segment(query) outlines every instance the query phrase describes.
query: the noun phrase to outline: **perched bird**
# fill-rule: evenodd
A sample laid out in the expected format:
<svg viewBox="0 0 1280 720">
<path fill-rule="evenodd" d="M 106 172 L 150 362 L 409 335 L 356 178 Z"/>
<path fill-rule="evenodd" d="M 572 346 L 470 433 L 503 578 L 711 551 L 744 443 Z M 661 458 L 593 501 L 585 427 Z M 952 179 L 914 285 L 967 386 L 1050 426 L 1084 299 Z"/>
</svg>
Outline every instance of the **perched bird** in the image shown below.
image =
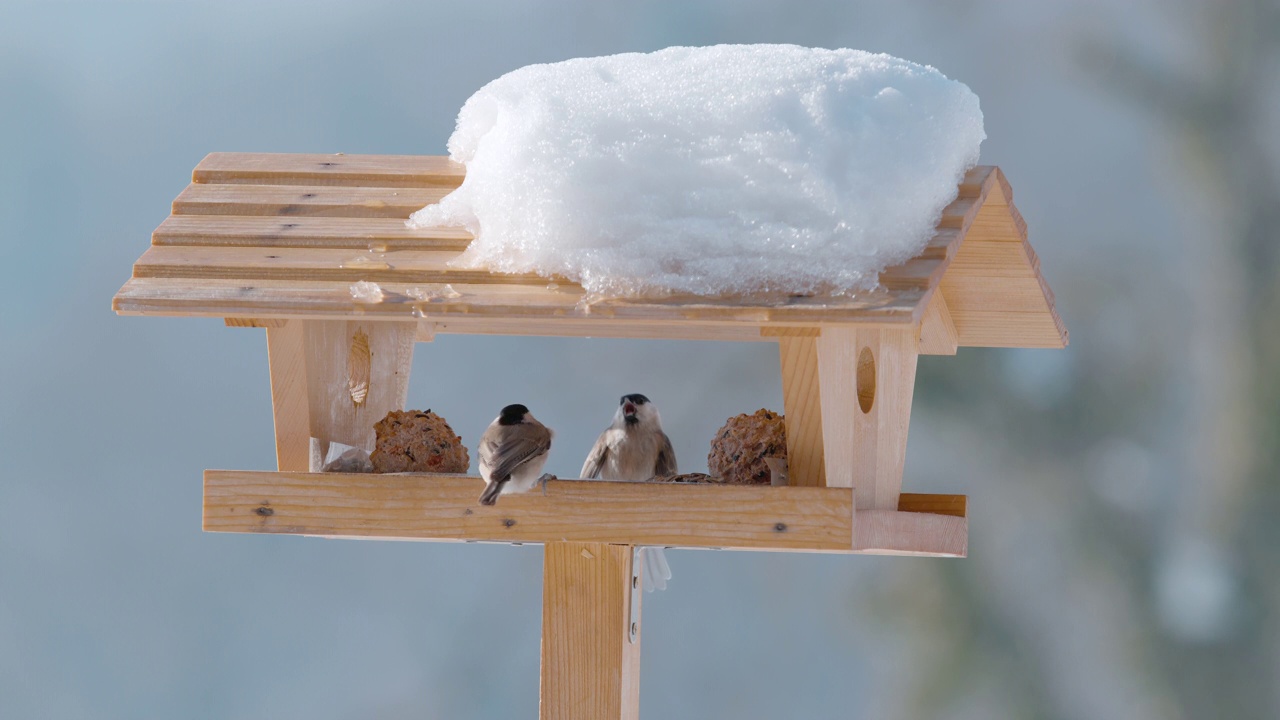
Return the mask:
<svg viewBox="0 0 1280 720">
<path fill-rule="evenodd" d="M 482 435 L 478 450 L 480 475 L 488 483 L 480 498 L 480 504 L 493 505 L 501 492 L 525 492 L 553 477 L 540 474 L 546 462 L 553 434 L 551 430 L 536 420 L 524 405 L 512 404 L 503 408 L 500 415 L 491 423 Z"/>
<path fill-rule="evenodd" d="M 643 394 L 628 394 L 621 397 L 611 425 L 600 435 L 585 461 L 581 473 L 581 478 L 632 481 L 642 481 L 678 474 L 677 462 L 671 441 L 662 430 L 659 414 L 655 406 Z"/>
<path fill-rule="evenodd" d="M 621 397 L 611 425 L 600 435 L 585 461 L 581 473 L 581 478 L 627 481 L 644 481 L 678 474 L 675 452 L 669 437 L 663 432 L 658 411 L 645 395 L 629 394 Z M 648 590 L 664 590 L 671 574 L 663 548 L 642 548 L 644 587 Z"/>
</svg>

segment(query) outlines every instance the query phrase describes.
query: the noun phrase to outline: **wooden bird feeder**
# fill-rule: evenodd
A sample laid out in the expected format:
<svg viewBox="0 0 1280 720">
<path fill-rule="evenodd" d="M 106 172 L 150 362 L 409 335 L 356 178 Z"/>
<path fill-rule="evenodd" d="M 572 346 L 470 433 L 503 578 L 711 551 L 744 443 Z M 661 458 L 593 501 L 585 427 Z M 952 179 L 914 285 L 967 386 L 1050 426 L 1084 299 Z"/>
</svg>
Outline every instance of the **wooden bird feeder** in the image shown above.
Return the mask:
<svg viewBox="0 0 1280 720">
<path fill-rule="evenodd" d="M 634 548 L 652 546 L 964 557 L 967 551 L 966 497 L 900 492 L 918 354 L 954 354 L 961 346 L 1063 348 L 1068 339 L 1006 180 L 997 166 L 970 170 L 922 255 L 882 273 L 880 291 L 854 299 L 795 297 L 779 303 L 682 297 L 582 304 L 582 288 L 561 280 L 451 268 L 448 264 L 471 240 L 459 229 L 408 229 L 403 220 L 459 185 L 465 169 L 443 157 L 213 153 L 203 160 L 113 302 L 118 314 L 220 316 L 229 327 L 266 327 L 278 471 L 206 470 L 203 523 L 206 531 L 395 539 L 544 543 L 545 547 L 541 718 L 637 718 L 641 578 Z M 506 496 L 493 508 L 477 504 L 482 480 L 459 475 L 318 473 L 330 442 L 373 449 L 375 421 L 404 407 L 414 346 L 442 333 L 692 339 L 774 342 L 780 347 L 790 487 L 552 481 L 543 493 Z"/>
</svg>

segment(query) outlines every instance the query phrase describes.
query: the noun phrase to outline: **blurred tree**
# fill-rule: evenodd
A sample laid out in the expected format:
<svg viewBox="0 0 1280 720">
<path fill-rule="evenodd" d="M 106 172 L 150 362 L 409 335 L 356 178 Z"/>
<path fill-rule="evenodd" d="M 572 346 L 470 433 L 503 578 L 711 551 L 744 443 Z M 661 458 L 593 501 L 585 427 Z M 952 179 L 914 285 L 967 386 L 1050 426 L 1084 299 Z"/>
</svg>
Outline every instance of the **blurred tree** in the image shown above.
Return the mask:
<svg viewBox="0 0 1280 720">
<path fill-rule="evenodd" d="M 1074 305 L 1093 312 L 1068 318 L 1075 343 L 1070 351 L 1073 392 L 1039 403 L 1020 397 L 998 355 L 967 350 L 948 364 L 921 363 L 921 382 L 932 386 L 918 397 L 944 399 L 928 412 L 963 444 L 984 444 L 993 472 L 980 478 L 985 504 L 998 492 L 1001 529 L 973 525 L 973 555 L 962 565 L 926 564 L 899 573 L 880 597 L 890 631 L 919 638 L 901 700 L 888 714 L 913 718 L 1001 716 L 1035 718 L 1280 718 L 1280 576 L 1280 480 L 1280 156 L 1280 4 L 1272 0 L 1231 0 L 1148 7 L 1141 23 L 1113 23 L 1077 45 L 1079 64 L 1137 109 L 1154 114 L 1168 141 L 1174 203 L 1194 228 L 1185 264 L 1188 315 L 1172 326 L 1187 357 L 1118 369 L 1098 343 L 1104 317 L 1126 299 L 1122 291 L 1102 289 Z M 1171 407 L 1186 415 L 1181 440 L 1154 453 L 1144 448 Z M 1136 262 L 1089 270 L 1121 287 L 1143 283 Z M 983 418 L 981 433 L 966 429 L 975 413 Z M 1168 318 L 1148 317 L 1138 327 L 1162 326 Z M 1066 285 L 1089 289 L 1089 283 L 1072 277 Z M 1160 341 L 1135 335 L 1134 345 Z M 1172 286 L 1147 284 L 1148 293 Z"/>
</svg>

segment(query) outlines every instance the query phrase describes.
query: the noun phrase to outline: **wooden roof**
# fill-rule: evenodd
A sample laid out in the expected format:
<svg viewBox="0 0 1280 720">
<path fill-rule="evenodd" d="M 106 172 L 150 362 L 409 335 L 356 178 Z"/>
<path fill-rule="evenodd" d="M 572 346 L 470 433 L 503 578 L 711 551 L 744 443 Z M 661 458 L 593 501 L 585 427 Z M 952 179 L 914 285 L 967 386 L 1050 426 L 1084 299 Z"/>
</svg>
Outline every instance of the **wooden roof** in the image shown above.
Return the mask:
<svg viewBox="0 0 1280 720">
<path fill-rule="evenodd" d="M 775 302 L 749 298 L 711 299 L 690 296 L 582 303 L 582 288 L 564 280 L 451 268 L 447 263 L 467 246 L 471 235 L 457 228 L 408 229 L 403 222 L 411 212 L 436 201 L 461 183 L 465 169 L 443 157 L 212 153 L 195 168 L 192 183 L 173 201 L 172 214 L 153 232 L 152 245 L 134 265 L 133 276 L 116 295 L 112 307 L 121 314 L 216 316 L 241 325 L 277 318 L 418 319 L 427 332 L 694 338 L 748 340 L 790 333 L 799 328 L 854 324 L 899 326 L 921 323 L 940 290 L 958 346 L 1063 347 L 1068 338 L 1003 174 L 992 165 L 973 168 L 959 187 L 959 197 L 945 210 L 934 237 L 921 255 L 881 274 L 881 289 L 856 298 L 790 297 Z M 383 293 L 382 302 L 358 302 L 350 287 L 358 281 L 377 282 Z"/>
</svg>

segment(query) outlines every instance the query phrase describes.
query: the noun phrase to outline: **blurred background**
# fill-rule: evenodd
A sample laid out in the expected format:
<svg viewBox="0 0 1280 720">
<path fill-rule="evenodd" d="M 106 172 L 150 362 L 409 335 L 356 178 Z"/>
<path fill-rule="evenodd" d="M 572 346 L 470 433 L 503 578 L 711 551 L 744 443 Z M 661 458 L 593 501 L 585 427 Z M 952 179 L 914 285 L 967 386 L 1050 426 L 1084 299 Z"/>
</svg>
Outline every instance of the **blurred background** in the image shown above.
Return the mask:
<svg viewBox="0 0 1280 720">
<path fill-rule="evenodd" d="M 384 0 L 247 2 L 0 2 L 0 241 L 6 266 L 0 304 L 0 718 L 305 718 L 309 720 L 536 717 L 542 572 L 540 547 L 363 542 L 200 533 L 202 469 L 271 469 L 274 459 L 264 331 L 226 328 L 216 320 L 115 317 L 109 302 L 200 158 L 211 150 L 441 154 L 462 101 L 487 81 L 524 64 L 685 44 L 779 42 L 881 51 L 936 66 L 980 95 L 987 125 L 982 161 L 1004 167 L 1073 340 L 1066 351 L 961 350 L 958 356 L 921 358 L 904 490 L 970 495 L 970 558 L 951 560 L 671 551 L 672 587 L 644 600 L 643 718 L 1275 718 L 1280 710 L 1280 237 L 1280 3 L 1255 0 L 1204 2 L 870 3 L 767 0 L 645 2 L 395 2 Z M 502 404 L 521 400 L 560 433 L 548 470 L 572 476 L 623 392 L 645 392 L 659 405 L 685 471 L 701 470 L 711 434 L 732 414 L 782 406 L 773 345 L 447 337 L 417 347 L 409 406 L 441 412 L 471 447 Z M 503 370 L 489 388 L 456 383 L 488 369 Z"/>
</svg>

